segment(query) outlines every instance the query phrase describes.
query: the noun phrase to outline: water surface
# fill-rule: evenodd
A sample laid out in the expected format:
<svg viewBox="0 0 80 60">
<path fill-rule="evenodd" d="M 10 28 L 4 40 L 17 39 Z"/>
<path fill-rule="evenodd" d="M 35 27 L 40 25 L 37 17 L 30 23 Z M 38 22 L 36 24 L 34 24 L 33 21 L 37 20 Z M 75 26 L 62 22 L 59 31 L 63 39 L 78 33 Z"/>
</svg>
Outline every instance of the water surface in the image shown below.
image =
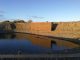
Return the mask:
<svg viewBox="0 0 80 60">
<path fill-rule="evenodd" d="M 73 42 L 62 40 L 51 38 L 43 36 L 35 35 L 31 34 L 19 33 L 10 33 L 2 34 L 1 32 L 0 37 L 0 54 L 52 54 L 60 52 L 64 52 L 63 51 L 65 52 L 67 50 L 72 50 L 76 48 L 80 47 L 80 44 L 75 43 Z"/>
</svg>

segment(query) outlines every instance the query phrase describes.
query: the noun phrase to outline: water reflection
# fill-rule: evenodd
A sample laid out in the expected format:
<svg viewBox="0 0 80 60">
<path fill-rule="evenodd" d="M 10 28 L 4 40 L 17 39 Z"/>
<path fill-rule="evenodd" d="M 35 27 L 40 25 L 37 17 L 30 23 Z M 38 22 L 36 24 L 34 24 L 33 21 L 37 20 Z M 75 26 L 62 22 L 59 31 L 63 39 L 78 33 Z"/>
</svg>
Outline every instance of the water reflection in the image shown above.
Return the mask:
<svg viewBox="0 0 80 60">
<path fill-rule="evenodd" d="M 63 49 L 66 48 L 64 49 L 69 48 L 75 48 L 80 46 L 80 45 L 69 41 L 60 40 L 46 37 L 45 36 L 33 35 L 29 34 L 25 34 L 21 33 L 23 34 L 16 33 L 16 38 L 19 39 L 27 39 L 31 41 L 32 43 L 33 44 L 38 45 L 44 47 L 51 48 L 55 46 L 55 47 L 59 48 L 59 49 L 63 47 Z"/>
<path fill-rule="evenodd" d="M 31 41 L 32 43 L 32 44 L 44 47 L 51 48 L 51 40 L 49 39 L 44 38 L 37 35 L 24 34 L 22 34 L 16 33 L 16 38 L 19 39 L 27 39 Z"/>
<path fill-rule="evenodd" d="M 37 53 L 52 53 L 54 51 L 59 51 L 60 50 L 61 51 L 62 50 L 75 48 L 80 47 L 80 45 L 79 44 L 68 41 L 60 40 L 47 37 L 43 36 L 35 35 L 31 34 L 19 33 L 10 33 L 6 34 L 0 34 L 0 54 L 3 53 L 7 54 L 12 53 L 10 54 L 14 54 L 18 53 L 16 54 L 21 53 L 19 54 L 24 53 L 24 54 Z"/>
<path fill-rule="evenodd" d="M 11 39 L 15 38 L 16 35 L 13 33 L 0 33 L 0 39 Z"/>
</svg>

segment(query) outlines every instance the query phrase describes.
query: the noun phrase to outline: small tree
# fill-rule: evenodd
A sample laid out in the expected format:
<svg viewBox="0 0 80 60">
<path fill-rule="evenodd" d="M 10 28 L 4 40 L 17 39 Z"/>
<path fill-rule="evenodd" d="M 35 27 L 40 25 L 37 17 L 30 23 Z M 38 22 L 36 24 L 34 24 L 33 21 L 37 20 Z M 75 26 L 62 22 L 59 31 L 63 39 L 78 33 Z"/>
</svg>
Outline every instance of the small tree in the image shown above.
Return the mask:
<svg viewBox="0 0 80 60">
<path fill-rule="evenodd" d="M 46 22 L 48 22 L 47 20 Z"/>
<path fill-rule="evenodd" d="M 26 21 L 29 23 L 30 23 L 33 21 L 31 20 Z"/>
<path fill-rule="evenodd" d="M 11 23 L 10 25 L 12 30 L 15 29 L 16 29 L 16 27 L 14 23 Z"/>
<path fill-rule="evenodd" d="M 5 20 L 4 22 L 3 20 L 3 23 L 10 22 L 9 20 Z"/>
<path fill-rule="evenodd" d="M 22 20 L 16 20 L 12 22 L 16 23 L 24 23 L 26 21 Z"/>
</svg>

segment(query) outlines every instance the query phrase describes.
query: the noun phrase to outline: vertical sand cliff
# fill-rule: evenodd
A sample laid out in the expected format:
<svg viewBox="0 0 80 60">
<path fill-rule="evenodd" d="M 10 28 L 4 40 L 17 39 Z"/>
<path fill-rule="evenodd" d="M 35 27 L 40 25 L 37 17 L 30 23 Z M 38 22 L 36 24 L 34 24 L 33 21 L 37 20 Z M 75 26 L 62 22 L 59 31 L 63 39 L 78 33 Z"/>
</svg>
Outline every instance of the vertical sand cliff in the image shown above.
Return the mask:
<svg viewBox="0 0 80 60">
<path fill-rule="evenodd" d="M 19 32 L 21 32 L 30 33 L 42 35 L 53 36 L 59 37 L 72 38 L 80 38 L 80 22 L 55 22 L 57 23 L 53 22 L 34 22 L 30 23 L 18 23 L 14 24 L 16 25 L 16 30 L 14 31 Z"/>
</svg>

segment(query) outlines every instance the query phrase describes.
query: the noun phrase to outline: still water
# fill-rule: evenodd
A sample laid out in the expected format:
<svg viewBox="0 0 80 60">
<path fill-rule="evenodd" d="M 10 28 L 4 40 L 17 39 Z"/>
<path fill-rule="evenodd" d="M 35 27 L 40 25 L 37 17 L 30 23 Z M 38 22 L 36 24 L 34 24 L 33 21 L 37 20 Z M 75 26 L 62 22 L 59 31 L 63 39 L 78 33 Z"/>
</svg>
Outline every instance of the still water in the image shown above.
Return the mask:
<svg viewBox="0 0 80 60">
<path fill-rule="evenodd" d="M 59 53 L 63 53 L 67 52 L 68 53 L 73 52 L 71 53 L 75 52 L 75 48 L 79 48 L 80 46 L 80 44 L 75 43 L 70 41 L 67 41 L 56 39 L 43 36 L 35 35 L 31 34 L 19 33 L 10 33 L 2 34 L 1 32 L 0 37 L 0 54 L 52 54 Z"/>
</svg>

